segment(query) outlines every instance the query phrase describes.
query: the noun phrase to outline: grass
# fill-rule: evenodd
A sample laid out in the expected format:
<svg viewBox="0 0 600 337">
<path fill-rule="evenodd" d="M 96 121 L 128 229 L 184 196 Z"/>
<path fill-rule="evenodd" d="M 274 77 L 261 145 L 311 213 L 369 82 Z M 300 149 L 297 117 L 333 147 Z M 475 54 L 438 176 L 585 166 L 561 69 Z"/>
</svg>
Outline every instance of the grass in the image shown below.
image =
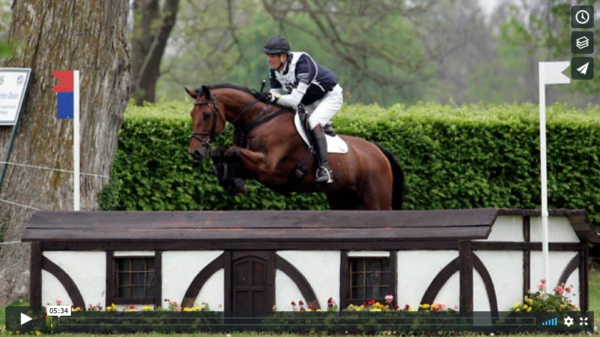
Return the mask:
<svg viewBox="0 0 600 337">
<path fill-rule="evenodd" d="M 600 315 L 600 269 L 596 268 L 592 268 L 590 271 L 589 286 L 590 311 L 593 311 L 596 315 Z M 225 336 L 225 333 L 205 334 L 199 333 L 197 334 L 169 334 L 169 336 L 206 337 Z M 510 337 L 553 337 L 558 336 L 555 334 L 511 334 Z M 267 333 L 258 333 L 236 333 L 232 334 L 232 337 L 265 336 L 271 336 Z M 161 337 L 166 336 L 166 334 L 156 333 L 151 333 L 147 334 L 135 334 L 127 335 L 127 337 Z M 87 337 L 91 335 L 87 334 L 71 334 L 65 333 L 60 335 L 60 337 Z M 4 318 L 5 308 L 0 307 L 0 327 L 4 327 Z M 282 337 L 291 337 L 310 336 L 308 335 L 302 335 L 283 334 L 275 336 Z M 15 302 L 10 305 L 28 305 L 28 302 Z M 474 333 L 472 334 L 466 334 L 462 336 L 485 336 L 487 335 Z M 10 335 L 7 331 L 2 331 L 0 335 L 6 336 Z M 310 335 L 323 336 L 328 335 L 325 333 L 310 334 Z M 413 335 L 417 336 L 420 334 L 415 334 Z"/>
</svg>

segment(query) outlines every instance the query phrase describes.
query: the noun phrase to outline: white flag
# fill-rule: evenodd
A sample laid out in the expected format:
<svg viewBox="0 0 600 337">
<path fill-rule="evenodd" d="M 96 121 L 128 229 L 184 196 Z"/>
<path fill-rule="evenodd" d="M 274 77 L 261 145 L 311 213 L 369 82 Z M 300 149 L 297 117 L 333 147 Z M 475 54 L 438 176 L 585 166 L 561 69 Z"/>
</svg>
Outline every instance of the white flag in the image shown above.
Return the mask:
<svg viewBox="0 0 600 337">
<path fill-rule="evenodd" d="M 539 84 L 566 84 L 570 83 L 571 79 L 562 73 L 569 67 L 570 63 L 569 61 L 562 61 L 560 62 L 539 62 L 542 66 L 543 70 L 543 74 L 540 74 L 540 79 L 544 82 Z"/>
</svg>

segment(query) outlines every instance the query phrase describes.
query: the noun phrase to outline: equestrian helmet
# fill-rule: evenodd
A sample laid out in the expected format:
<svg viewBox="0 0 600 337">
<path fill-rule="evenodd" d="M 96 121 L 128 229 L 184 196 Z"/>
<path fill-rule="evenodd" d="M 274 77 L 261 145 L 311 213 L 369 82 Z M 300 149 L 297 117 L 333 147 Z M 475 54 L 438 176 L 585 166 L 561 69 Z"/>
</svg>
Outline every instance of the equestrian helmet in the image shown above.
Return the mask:
<svg viewBox="0 0 600 337">
<path fill-rule="evenodd" d="M 265 45 L 262 51 L 266 54 L 287 54 L 291 50 L 289 42 L 284 38 L 282 37 L 276 36 L 278 37 L 271 38 Z"/>
</svg>

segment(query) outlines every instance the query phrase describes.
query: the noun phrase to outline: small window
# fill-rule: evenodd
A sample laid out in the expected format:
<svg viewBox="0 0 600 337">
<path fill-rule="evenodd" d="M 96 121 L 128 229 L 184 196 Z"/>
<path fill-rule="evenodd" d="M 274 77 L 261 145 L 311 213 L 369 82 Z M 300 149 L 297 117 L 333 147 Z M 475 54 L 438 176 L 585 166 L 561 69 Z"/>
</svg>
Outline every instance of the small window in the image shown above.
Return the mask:
<svg viewBox="0 0 600 337">
<path fill-rule="evenodd" d="M 155 261 L 154 257 L 148 258 L 130 257 L 128 258 L 115 258 L 115 297 L 116 302 L 138 304 L 154 303 L 156 291 L 156 284 Z"/>
<path fill-rule="evenodd" d="M 390 263 L 389 258 L 352 258 L 349 260 L 350 274 L 351 275 L 350 282 L 351 286 L 350 297 L 350 301 L 367 301 L 371 299 L 379 300 L 385 298 L 385 296 L 392 293 L 392 285 L 390 269 Z"/>
<path fill-rule="evenodd" d="M 361 304 L 370 300 L 375 300 L 381 303 L 385 303 L 385 296 L 390 295 L 397 297 L 396 252 L 390 251 L 372 252 L 354 251 L 349 252 L 342 252 L 341 261 L 342 272 L 344 273 L 341 278 L 341 307 L 344 308 L 351 304 Z"/>
</svg>

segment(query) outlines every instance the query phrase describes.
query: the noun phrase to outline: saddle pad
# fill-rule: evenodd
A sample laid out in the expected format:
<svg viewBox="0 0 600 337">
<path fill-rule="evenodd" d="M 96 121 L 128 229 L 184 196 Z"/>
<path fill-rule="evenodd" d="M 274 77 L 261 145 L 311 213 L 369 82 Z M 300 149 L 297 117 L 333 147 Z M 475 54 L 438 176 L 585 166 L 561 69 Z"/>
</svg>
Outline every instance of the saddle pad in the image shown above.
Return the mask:
<svg viewBox="0 0 600 337">
<path fill-rule="evenodd" d="M 338 135 L 334 137 L 326 134 L 326 139 L 327 143 L 328 153 L 337 153 L 344 154 L 348 152 L 348 147 L 346 142 Z M 298 132 L 303 140 L 308 147 L 310 144 L 304 128 L 302 127 L 300 119 L 299 114 L 296 113 L 294 119 L 295 126 Z"/>
</svg>

